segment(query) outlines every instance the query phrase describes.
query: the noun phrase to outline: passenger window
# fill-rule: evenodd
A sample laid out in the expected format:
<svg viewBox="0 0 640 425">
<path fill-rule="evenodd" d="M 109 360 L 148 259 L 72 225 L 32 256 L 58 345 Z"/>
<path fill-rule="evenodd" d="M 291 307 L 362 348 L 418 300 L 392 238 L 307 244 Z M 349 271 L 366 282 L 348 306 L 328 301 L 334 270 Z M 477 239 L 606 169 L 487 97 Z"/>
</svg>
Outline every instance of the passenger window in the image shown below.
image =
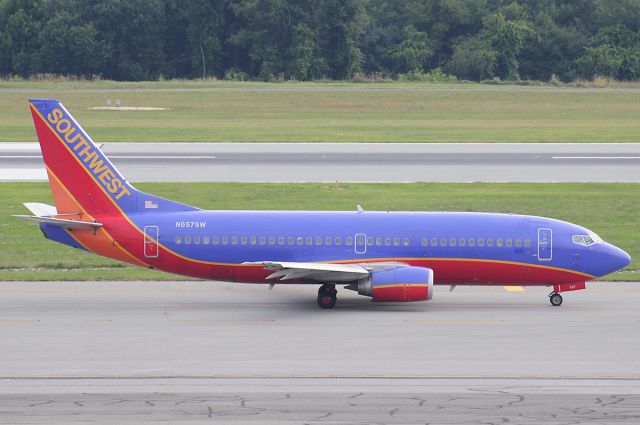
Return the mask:
<svg viewBox="0 0 640 425">
<path fill-rule="evenodd" d="M 428 246 L 428 239 L 426 238 L 422 238 L 421 241 L 421 245 L 424 247 Z"/>
<path fill-rule="evenodd" d="M 477 242 L 479 248 L 480 247 L 484 247 L 485 242 L 483 238 L 479 238 Z"/>
<path fill-rule="evenodd" d="M 184 239 L 184 243 L 187 244 L 191 244 L 191 236 L 185 236 Z"/>
<path fill-rule="evenodd" d="M 219 243 L 219 237 L 217 236 L 213 236 L 212 240 L 213 242 L 213 244 L 218 245 Z"/>
<path fill-rule="evenodd" d="M 374 242 L 374 241 L 373 237 L 368 237 L 367 240 L 367 246 L 373 246 Z"/>
<path fill-rule="evenodd" d="M 306 245 L 310 246 L 313 245 L 313 238 L 309 236 L 310 237 L 306 237 Z"/>
<path fill-rule="evenodd" d="M 180 244 L 182 243 L 182 239 L 181 236 L 175 236 L 175 242 L 176 244 Z"/>
<path fill-rule="evenodd" d="M 498 247 L 502 247 L 503 245 L 503 240 L 500 238 L 499 237 L 496 241 L 496 246 Z"/>
<path fill-rule="evenodd" d="M 390 246 L 391 244 L 391 238 L 385 238 L 384 243 L 385 241 L 385 246 Z"/>
<path fill-rule="evenodd" d="M 280 245 L 284 245 L 285 241 L 285 238 L 283 236 L 279 236 L 278 239 L 278 244 Z"/>
<path fill-rule="evenodd" d="M 319 236 L 315 238 L 315 242 L 316 246 L 321 246 L 322 244 L 322 237 Z"/>
<path fill-rule="evenodd" d="M 330 237 L 326 237 L 325 240 L 325 244 L 328 246 L 332 245 L 332 238 Z"/>
<path fill-rule="evenodd" d="M 383 244 L 383 239 L 381 237 L 377 237 L 376 240 L 376 246 L 382 246 Z"/>
<path fill-rule="evenodd" d="M 275 236 L 269 236 L 268 241 L 269 245 L 275 245 L 276 240 Z"/>
<path fill-rule="evenodd" d="M 492 238 L 488 238 L 487 241 L 487 246 L 489 247 L 493 247 L 494 243 L 494 240 Z"/>
<path fill-rule="evenodd" d="M 229 241 L 229 238 L 227 236 L 223 236 L 222 239 L 222 243 L 223 245 L 227 245 Z"/>
<path fill-rule="evenodd" d="M 447 242 L 446 238 L 441 238 L 440 241 L 440 246 L 445 247 L 447 246 Z"/>
<path fill-rule="evenodd" d="M 456 245 L 456 239 L 454 238 L 450 238 L 449 242 L 450 244 L 450 246 L 455 247 Z"/>
<path fill-rule="evenodd" d="M 203 239 L 203 244 L 208 245 L 209 245 L 210 241 L 210 237 L 208 236 L 204 236 Z"/>
<path fill-rule="evenodd" d="M 522 246 L 522 241 L 521 239 L 517 239 L 516 238 L 515 243 L 516 248 L 521 248 Z"/>
<path fill-rule="evenodd" d="M 511 247 L 512 245 L 512 239 L 507 239 L 506 241 L 506 245 L 507 247 Z"/>
<path fill-rule="evenodd" d="M 297 237 L 297 245 L 302 246 L 304 243 L 304 238 L 302 237 Z"/>
<path fill-rule="evenodd" d="M 469 240 L 468 238 L 468 246 L 470 247 L 474 247 L 475 245 L 475 240 L 474 238 L 470 238 Z"/>
<path fill-rule="evenodd" d="M 342 238 L 340 237 L 336 237 L 335 240 L 335 245 L 337 245 L 338 246 L 342 244 Z"/>
<path fill-rule="evenodd" d="M 198 244 L 199 246 L 200 242 L 200 236 L 194 236 L 194 239 L 193 237 L 194 244 Z"/>
<path fill-rule="evenodd" d="M 408 238 L 403 238 L 403 245 L 405 246 L 409 246 L 410 244 L 410 239 Z"/>
<path fill-rule="evenodd" d="M 436 247 L 438 244 L 437 238 L 431 238 L 431 246 L 432 246 Z"/>
<path fill-rule="evenodd" d="M 464 247 L 466 243 L 466 240 L 464 238 L 460 238 L 458 242 L 459 246 Z"/>
<path fill-rule="evenodd" d="M 400 238 L 394 238 L 393 241 L 393 245 L 395 246 L 399 246 L 400 244 Z"/>
<path fill-rule="evenodd" d="M 255 245 L 256 243 L 256 238 L 255 236 L 251 236 L 250 239 L 250 243 L 251 245 Z"/>
<path fill-rule="evenodd" d="M 347 237 L 345 241 L 345 244 L 348 246 L 353 246 L 353 238 L 351 237 Z"/>
<path fill-rule="evenodd" d="M 290 237 L 287 237 L 287 244 L 289 245 L 293 245 L 294 243 L 294 238 L 292 236 L 288 236 Z"/>
<path fill-rule="evenodd" d="M 236 236 L 232 236 L 231 240 L 231 244 L 233 245 L 237 245 L 238 241 L 238 237 Z"/>
<path fill-rule="evenodd" d="M 260 236 L 259 239 L 259 244 L 261 245 L 265 245 L 266 241 L 266 237 L 264 236 Z"/>
<path fill-rule="evenodd" d="M 241 244 L 244 245 L 248 244 L 247 243 L 247 238 L 246 236 L 242 236 L 240 240 L 241 240 Z"/>
</svg>

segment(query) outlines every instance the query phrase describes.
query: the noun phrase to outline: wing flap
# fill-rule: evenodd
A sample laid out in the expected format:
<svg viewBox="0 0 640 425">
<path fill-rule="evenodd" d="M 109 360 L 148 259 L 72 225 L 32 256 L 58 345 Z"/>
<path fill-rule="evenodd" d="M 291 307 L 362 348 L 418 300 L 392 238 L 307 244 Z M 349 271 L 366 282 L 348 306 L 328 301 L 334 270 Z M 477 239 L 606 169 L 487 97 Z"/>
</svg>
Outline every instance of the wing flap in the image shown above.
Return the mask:
<svg viewBox="0 0 640 425">
<path fill-rule="evenodd" d="M 349 282 L 368 277 L 372 271 L 400 267 L 404 265 L 400 263 L 384 263 L 350 264 L 316 263 L 262 261 L 260 262 L 249 262 L 243 264 L 261 265 L 268 270 L 273 271 L 273 273 L 266 277 L 266 280 L 277 279 L 281 281 L 286 281 L 296 279 L 305 279 L 320 282 Z"/>
</svg>

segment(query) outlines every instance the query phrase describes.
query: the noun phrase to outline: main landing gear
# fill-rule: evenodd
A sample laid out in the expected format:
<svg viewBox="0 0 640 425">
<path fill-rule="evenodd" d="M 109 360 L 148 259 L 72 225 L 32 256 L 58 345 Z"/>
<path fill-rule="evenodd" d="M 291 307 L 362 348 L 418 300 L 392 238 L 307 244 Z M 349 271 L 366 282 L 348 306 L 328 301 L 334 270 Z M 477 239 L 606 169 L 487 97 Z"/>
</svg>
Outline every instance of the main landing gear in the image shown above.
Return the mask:
<svg viewBox="0 0 640 425">
<path fill-rule="evenodd" d="M 324 284 L 319 288 L 318 293 L 317 302 L 320 308 L 325 309 L 330 309 L 334 307 L 337 301 L 337 291 L 334 284 Z"/>
<path fill-rule="evenodd" d="M 563 300 L 562 296 L 557 292 L 553 292 L 549 295 L 549 299 L 552 306 L 559 306 L 562 304 Z"/>
</svg>

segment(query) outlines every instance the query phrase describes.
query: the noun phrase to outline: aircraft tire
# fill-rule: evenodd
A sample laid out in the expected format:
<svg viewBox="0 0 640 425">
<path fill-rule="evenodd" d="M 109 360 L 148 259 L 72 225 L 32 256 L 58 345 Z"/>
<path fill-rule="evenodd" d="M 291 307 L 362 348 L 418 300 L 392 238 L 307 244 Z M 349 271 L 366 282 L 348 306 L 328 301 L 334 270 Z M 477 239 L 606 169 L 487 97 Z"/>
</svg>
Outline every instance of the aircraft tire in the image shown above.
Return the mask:
<svg viewBox="0 0 640 425">
<path fill-rule="evenodd" d="M 337 301 L 337 292 L 334 285 L 325 284 L 320 287 L 318 291 L 318 295 L 317 300 L 318 306 L 323 309 L 330 309 L 334 308 Z"/>
<path fill-rule="evenodd" d="M 561 305 L 563 301 L 563 300 L 562 296 L 558 293 L 552 293 L 549 298 L 551 305 L 556 307 Z"/>
</svg>

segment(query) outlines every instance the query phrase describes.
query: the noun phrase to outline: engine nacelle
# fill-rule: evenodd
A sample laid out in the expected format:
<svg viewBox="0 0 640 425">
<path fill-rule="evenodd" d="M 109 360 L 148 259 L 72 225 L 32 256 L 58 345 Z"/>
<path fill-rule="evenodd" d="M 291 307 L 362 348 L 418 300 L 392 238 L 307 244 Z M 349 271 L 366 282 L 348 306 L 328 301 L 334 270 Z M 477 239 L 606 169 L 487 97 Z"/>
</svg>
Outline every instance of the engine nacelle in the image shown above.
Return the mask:
<svg viewBox="0 0 640 425">
<path fill-rule="evenodd" d="M 430 300 L 433 295 L 433 270 L 422 267 L 406 266 L 385 270 L 373 271 L 370 277 L 358 281 L 358 293 L 361 295 L 370 296 L 374 302 L 400 302 L 421 301 Z"/>
</svg>

